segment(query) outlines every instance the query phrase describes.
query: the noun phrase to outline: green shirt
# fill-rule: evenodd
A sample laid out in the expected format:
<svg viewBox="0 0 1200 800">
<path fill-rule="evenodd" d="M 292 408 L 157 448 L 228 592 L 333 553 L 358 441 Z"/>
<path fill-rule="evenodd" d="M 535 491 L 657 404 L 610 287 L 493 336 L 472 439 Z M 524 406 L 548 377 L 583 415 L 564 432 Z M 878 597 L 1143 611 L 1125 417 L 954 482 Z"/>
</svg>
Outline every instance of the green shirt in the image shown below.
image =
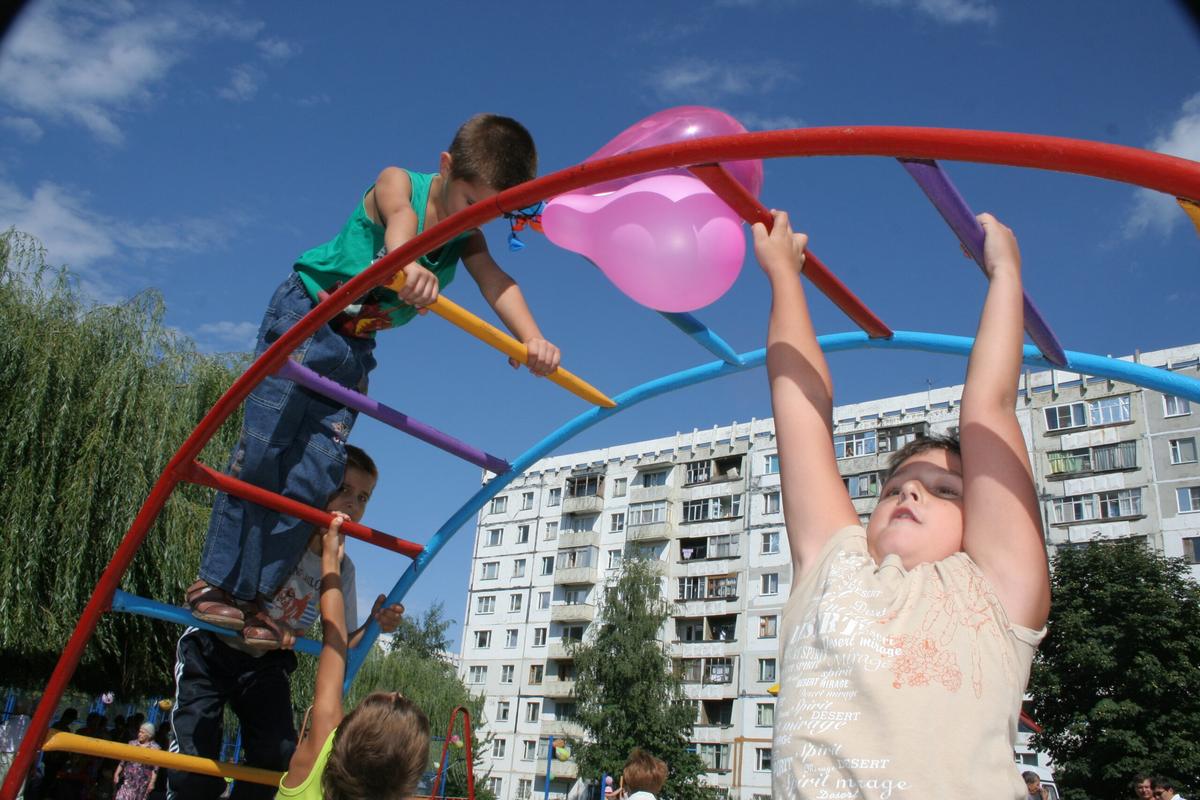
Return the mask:
<svg viewBox="0 0 1200 800">
<path fill-rule="evenodd" d="M 303 253 L 296 261 L 294 267 L 311 298 L 317 303 L 364 270 L 385 252 L 384 227 L 371 220 L 362 199 L 343 228 L 335 238 Z M 359 300 L 359 307 L 350 306 L 334 323 L 342 332 L 350 335 L 367 336 L 378 330 L 404 325 L 416 315 L 416 309 L 400 300 L 394 291 L 383 287 L 377 287 Z M 417 262 L 432 271 L 442 289 L 453 280 L 462 251 L 471 232 L 467 231 L 432 253 L 420 257 Z M 417 234 L 425 230 L 426 211 L 431 183 L 437 173 L 420 173 L 406 170 L 412 187 L 410 201 L 418 219 Z"/>
<path fill-rule="evenodd" d="M 300 798 L 304 800 L 322 800 L 321 779 L 332 749 L 337 729 L 335 728 L 327 737 L 309 774 L 299 787 L 292 788 L 283 786 L 283 779 L 287 776 L 286 771 L 281 778 L 276 798 Z"/>
</svg>

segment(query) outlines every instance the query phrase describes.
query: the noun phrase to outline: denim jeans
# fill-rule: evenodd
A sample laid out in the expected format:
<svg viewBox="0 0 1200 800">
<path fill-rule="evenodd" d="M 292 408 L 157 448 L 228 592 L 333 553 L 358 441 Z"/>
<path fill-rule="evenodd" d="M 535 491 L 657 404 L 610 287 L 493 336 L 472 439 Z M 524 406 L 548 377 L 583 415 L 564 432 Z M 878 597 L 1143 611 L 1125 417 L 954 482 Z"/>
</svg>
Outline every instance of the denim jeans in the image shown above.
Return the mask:
<svg viewBox="0 0 1200 800">
<path fill-rule="evenodd" d="M 247 482 L 323 510 L 331 494 L 339 487 L 345 470 L 345 443 L 357 413 L 286 379 L 272 376 L 265 378 L 247 397 L 241 438 L 231 457 L 227 473 Z M 244 600 L 253 600 L 258 593 L 271 598 L 299 562 L 314 525 L 224 493 L 218 493 L 213 508 L 198 577 Z M 290 357 L 308 368 L 347 387 L 365 392 L 368 373 L 375 367 L 374 338 L 345 337 L 325 324 L 294 350 Z M 276 290 L 258 333 L 256 358 L 315 306 L 295 272 Z"/>
</svg>

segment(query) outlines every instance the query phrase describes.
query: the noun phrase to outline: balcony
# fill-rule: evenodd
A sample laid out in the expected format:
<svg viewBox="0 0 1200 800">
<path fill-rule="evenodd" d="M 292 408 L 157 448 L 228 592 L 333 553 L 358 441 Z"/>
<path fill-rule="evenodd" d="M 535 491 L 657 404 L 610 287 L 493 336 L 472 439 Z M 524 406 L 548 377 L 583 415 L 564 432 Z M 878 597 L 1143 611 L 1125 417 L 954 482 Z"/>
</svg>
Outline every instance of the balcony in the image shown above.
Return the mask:
<svg viewBox="0 0 1200 800">
<path fill-rule="evenodd" d="M 661 522 L 627 526 L 625 539 L 629 542 L 645 542 L 670 540 L 672 532 L 672 527 L 670 522 Z"/>
<path fill-rule="evenodd" d="M 554 581 L 555 585 L 574 584 L 593 584 L 598 581 L 599 573 L 598 566 L 591 566 L 563 567 L 555 570 Z"/>
<path fill-rule="evenodd" d="M 567 514 L 575 514 L 598 513 L 602 511 L 604 507 L 604 500 L 602 496 L 598 495 L 584 495 L 582 496 L 573 496 L 565 497 L 562 502 L 562 513 Z"/>
<path fill-rule="evenodd" d="M 573 660 L 573 656 L 568 650 L 566 643 L 560 641 L 555 642 L 551 642 L 548 647 L 547 657 L 551 660 Z"/>
<path fill-rule="evenodd" d="M 1137 470 L 1137 441 L 1127 441 L 1112 445 L 1104 445 L 1080 450 L 1052 452 L 1048 454 L 1050 469 L 1047 479 L 1055 480 L 1107 472 Z"/>
<path fill-rule="evenodd" d="M 550 607 L 550 618 L 552 622 L 592 622 L 595 617 L 596 609 L 594 605 L 583 603 L 576 603 L 572 604 L 555 604 Z"/>
<path fill-rule="evenodd" d="M 540 731 L 543 735 L 577 739 L 582 739 L 584 735 L 583 727 L 577 722 L 569 720 L 545 720 L 541 722 Z"/>
<path fill-rule="evenodd" d="M 541 692 L 543 696 L 551 698 L 562 699 L 567 699 L 573 696 L 575 687 L 575 679 L 561 679 L 554 677 L 547 677 L 541 687 Z"/>
<path fill-rule="evenodd" d="M 628 491 L 630 503 L 648 502 L 673 499 L 673 487 L 667 484 L 646 487 L 645 486 L 635 485 L 630 486 Z"/>
<path fill-rule="evenodd" d="M 551 761 L 550 772 L 552 779 L 569 779 L 573 780 L 577 778 L 579 774 L 578 765 L 575 761 L 561 761 L 556 758 Z"/>
<path fill-rule="evenodd" d="M 581 547 L 598 546 L 600 534 L 595 530 L 584 530 L 576 531 L 568 529 L 559 531 L 558 549 L 569 549 L 577 547 Z"/>
</svg>

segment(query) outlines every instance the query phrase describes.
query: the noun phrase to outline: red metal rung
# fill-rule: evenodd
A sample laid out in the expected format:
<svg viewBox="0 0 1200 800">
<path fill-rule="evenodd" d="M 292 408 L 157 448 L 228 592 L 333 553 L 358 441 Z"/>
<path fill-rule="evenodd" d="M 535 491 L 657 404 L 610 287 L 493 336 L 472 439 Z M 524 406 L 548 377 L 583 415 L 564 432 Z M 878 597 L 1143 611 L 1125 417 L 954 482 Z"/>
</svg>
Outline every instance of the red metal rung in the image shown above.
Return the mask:
<svg viewBox="0 0 1200 800">
<path fill-rule="evenodd" d="M 184 471 L 181 477 L 191 482 L 213 488 L 272 509 L 304 520 L 323 528 L 331 524 L 334 515 L 307 505 L 224 474 L 198 462 L 193 462 Z M 395 537 L 355 522 L 347 521 L 342 524 L 342 531 L 347 535 L 415 559 L 424 549 L 422 545 Z"/>
<path fill-rule="evenodd" d="M 812 283 L 872 338 L 891 338 L 892 330 L 880 319 L 826 267 L 827 266 L 808 249 L 803 273 Z M 707 185 L 738 214 L 750 224 L 761 222 L 770 230 L 774 221 L 770 212 L 744 187 L 719 164 L 690 165 L 689 170 Z"/>
</svg>

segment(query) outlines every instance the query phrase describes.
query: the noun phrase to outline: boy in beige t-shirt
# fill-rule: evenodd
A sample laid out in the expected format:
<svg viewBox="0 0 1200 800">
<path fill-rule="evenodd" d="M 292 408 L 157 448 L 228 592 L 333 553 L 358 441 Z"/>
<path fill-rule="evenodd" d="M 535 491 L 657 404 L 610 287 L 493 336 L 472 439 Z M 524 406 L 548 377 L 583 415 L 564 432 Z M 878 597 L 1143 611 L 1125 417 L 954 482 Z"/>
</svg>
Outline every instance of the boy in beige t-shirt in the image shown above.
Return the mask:
<svg viewBox="0 0 1200 800">
<path fill-rule="evenodd" d="M 975 797 L 1020 799 L 1026 791 L 1011 754 L 1023 692 L 1049 610 L 1049 575 L 1031 469 L 1015 409 L 1023 335 L 1023 303 L 1018 246 L 1012 232 L 989 215 L 981 215 L 989 287 L 967 371 L 960 416 L 961 439 L 919 439 L 893 456 L 877 507 L 864 531 L 842 482 L 832 445 L 832 386 L 828 368 L 816 340 L 800 279 L 807 236 L 792 233 L 786 214 L 775 212 L 774 229 L 754 226 L 755 250 L 773 289 L 767 358 L 780 460 L 782 498 L 794 573 L 781 631 L 781 678 L 773 741 L 773 797 L 783 799 Z"/>
</svg>

